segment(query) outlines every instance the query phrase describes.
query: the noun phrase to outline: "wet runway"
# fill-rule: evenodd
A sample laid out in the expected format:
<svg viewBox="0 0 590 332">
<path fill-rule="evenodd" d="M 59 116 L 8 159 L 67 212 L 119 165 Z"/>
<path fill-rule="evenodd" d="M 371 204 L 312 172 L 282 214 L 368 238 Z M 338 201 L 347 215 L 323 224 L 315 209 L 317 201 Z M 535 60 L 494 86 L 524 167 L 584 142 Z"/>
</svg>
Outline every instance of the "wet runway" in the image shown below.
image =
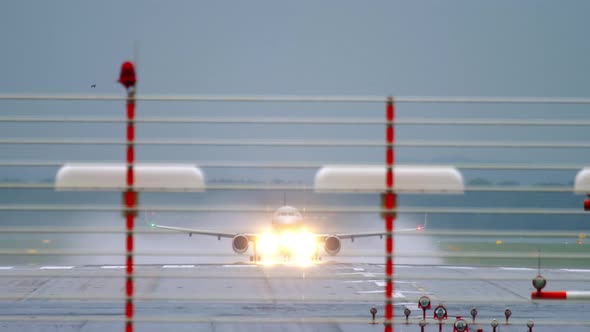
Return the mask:
<svg viewBox="0 0 590 332">
<path fill-rule="evenodd" d="M 262 266 L 246 264 L 207 265 L 187 264 L 136 266 L 136 331 L 157 331 L 173 329 L 177 331 L 382 331 L 382 324 L 370 325 L 369 309 L 374 305 L 379 309 L 378 322 L 383 312 L 383 266 L 378 264 L 353 264 L 324 263 L 309 267 L 287 266 Z M 423 313 L 416 306 L 419 296 L 429 295 L 434 306 L 442 302 L 449 310 L 449 324 L 457 314 L 469 317 L 469 310 L 474 306 L 480 310 L 475 326 L 491 331 L 489 323 L 493 317 L 504 323 L 504 308 L 512 309 L 511 325 L 501 325 L 500 331 L 524 331 L 527 319 L 536 321 L 535 331 L 556 331 L 557 325 L 568 321 L 568 331 L 590 331 L 590 321 L 585 316 L 590 307 L 587 302 L 533 302 L 529 299 L 532 288 L 530 281 L 537 273 L 535 269 L 507 267 L 424 266 L 398 265 L 396 269 L 395 299 L 396 331 L 420 331 L 417 323 Z M 124 331 L 124 267 L 115 265 L 82 266 L 63 265 L 0 266 L 0 331 Z M 542 270 L 549 281 L 548 289 L 590 290 L 590 270 Z M 425 331 L 438 331 L 430 309 L 427 313 L 430 323 Z M 412 310 L 409 325 L 404 324 L 403 311 L 406 306 Z M 444 328 L 449 331 L 453 328 L 449 325 Z"/>
</svg>

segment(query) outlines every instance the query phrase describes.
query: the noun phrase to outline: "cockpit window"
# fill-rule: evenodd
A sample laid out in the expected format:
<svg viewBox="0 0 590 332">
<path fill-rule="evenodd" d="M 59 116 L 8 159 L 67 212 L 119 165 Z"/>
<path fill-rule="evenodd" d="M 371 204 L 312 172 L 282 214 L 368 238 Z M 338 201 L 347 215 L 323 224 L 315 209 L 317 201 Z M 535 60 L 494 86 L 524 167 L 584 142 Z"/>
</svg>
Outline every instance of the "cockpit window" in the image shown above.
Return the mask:
<svg viewBox="0 0 590 332">
<path fill-rule="evenodd" d="M 300 214 L 298 212 L 294 211 L 280 211 L 276 213 L 278 214 L 276 215 L 281 216 L 300 216 Z"/>
</svg>

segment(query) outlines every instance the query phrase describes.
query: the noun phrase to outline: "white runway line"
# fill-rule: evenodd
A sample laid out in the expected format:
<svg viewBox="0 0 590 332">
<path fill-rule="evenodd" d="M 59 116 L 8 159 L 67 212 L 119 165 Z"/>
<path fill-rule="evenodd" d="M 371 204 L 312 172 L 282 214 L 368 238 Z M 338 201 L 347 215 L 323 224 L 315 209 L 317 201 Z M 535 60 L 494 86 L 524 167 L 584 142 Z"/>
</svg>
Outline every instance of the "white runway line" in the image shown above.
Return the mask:
<svg viewBox="0 0 590 332">
<path fill-rule="evenodd" d="M 72 269 L 75 267 L 73 266 L 43 266 L 39 268 L 42 270 L 61 270 Z"/>
<path fill-rule="evenodd" d="M 355 271 L 365 271 L 365 269 L 363 268 L 358 268 L 356 267 L 352 269 Z"/>
<path fill-rule="evenodd" d="M 162 268 L 195 268 L 195 265 L 163 265 Z"/>
<path fill-rule="evenodd" d="M 372 290 L 370 291 L 358 291 L 355 293 L 360 294 L 374 294 L 385 293 L 385 290 Z"/>
<path fill-rule="evenodd" d="M 416 303 L 404 302 L 402 303 L 395 303 L 395 305 L 403 306 L 408 308 L 413 311 L 421 311 L 420 307 L 419 309 Z"/>
<path fill-rule="evenodd" d="M 384 281 L 375 281 L 374 284 L 379 287 L 384 287 L 386 286 L 386 282 Z"/>
<path fill-rule="evenodd" d="M 15 267 L 9 266 L 0 266 L 0 270 L 9 270 L 14 268 Z"/>
<path fill-rule="evenodd" d="M 229 265 L 223 265 L 220 267 L 225 268 L 235 268 L 250 267 L 250 268 L 254 267 L 258 267 L 257 265 L 253 264 L 231 264 Z"/>
<path fill-rule="evenodd" d="M 376 277 L 376 274 L 372 273 L 364 272 L 350 272 L 348 273 L 336 273 L 336 275 L 360 275 L 364 277 Z"/>
<path fill-rule="evenodd" d="M 109 265 L 105 266 L 102 266 L 99 268 L 104 269 L 122 269 L 126 268 L 126 266 L 118 265 Z"/>
<path fill-rule="evenodd" d="M 500 269 L 510 271 L 533 271 L 536 269 L 531 268 L 515 267 L 500 267 Z"/>
<path fill-rule="evenodd" d="M 376 294 L 385 293 L 385 290 L 374 290 L 372 291 L 358 291 L 355 293 L 360 294 Z M 398 292 L 394 292 L 393 297 L 402 299 L 406 298 L 404 295 Z"/>
</svg>

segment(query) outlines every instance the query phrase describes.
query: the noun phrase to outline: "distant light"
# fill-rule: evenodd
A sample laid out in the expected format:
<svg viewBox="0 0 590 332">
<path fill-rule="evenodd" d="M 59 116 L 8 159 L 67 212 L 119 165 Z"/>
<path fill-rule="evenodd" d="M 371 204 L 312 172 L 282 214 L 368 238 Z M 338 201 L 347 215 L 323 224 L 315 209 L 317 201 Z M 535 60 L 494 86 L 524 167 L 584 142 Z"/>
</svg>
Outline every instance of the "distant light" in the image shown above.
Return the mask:
<svg viewBox="0 0 590 332">
<path fill-rule="evenodd" d="M 496 245 L 501 245 L 503 243 L 501 239 L 500 241 L 499 239 L 495 241 Z"/>
</svg>

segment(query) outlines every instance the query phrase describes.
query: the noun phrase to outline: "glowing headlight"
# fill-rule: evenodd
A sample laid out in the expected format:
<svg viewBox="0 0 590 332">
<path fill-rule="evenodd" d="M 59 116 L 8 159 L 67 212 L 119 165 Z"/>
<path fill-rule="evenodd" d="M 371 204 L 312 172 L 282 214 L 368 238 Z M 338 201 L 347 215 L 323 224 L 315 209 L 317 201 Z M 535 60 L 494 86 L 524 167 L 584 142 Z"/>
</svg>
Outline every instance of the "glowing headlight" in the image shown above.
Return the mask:
<svg viewBox="0 0 590 332">
<path fill-rule="evenodd" d="M 279 250 L 279 243 L 277 238 L 274 234 L 270 233 L 263 233 L 258 236 L 257 243 L 257 249 L 261 255 L 272 255 L 276 254 Z"/>
</svg>

